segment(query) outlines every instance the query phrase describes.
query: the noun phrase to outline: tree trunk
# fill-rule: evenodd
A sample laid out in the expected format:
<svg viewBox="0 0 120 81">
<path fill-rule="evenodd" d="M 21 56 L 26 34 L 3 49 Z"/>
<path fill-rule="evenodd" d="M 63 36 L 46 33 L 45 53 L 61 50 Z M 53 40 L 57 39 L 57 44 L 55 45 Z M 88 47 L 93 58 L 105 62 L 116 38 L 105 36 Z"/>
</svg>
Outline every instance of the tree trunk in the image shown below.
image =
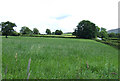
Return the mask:
<svg viewBox="0 0 120 81">
<path fill-rule="evenodd" d="M 9 38 L 7 36 L 6 34 L 6 38 Z"/>
</svg>

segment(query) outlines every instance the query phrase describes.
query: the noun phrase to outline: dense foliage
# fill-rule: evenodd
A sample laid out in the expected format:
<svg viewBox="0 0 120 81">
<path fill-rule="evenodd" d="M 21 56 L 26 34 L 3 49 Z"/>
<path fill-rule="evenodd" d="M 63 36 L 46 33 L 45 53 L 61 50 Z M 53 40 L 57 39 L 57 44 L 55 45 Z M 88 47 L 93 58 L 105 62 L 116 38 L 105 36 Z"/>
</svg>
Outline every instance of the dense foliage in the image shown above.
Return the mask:
<svg viewBox="0 0 120 81">
<path fill-rule="evenodd" d="M 50 29 L 46 29 L 47 36 L 48 35 L 52 34 L 51 33 Z"/>
<path fill-rule="evenodd" d="M 101 28 L 95 25 L 95 24 L 88 20 L 84 20 L 80 22 L 79 22 L 73 33 L 71 32 L 68 32 L 68 34 L 71 34 L 72 33 L 72 35 L 77 37 L 80 38 L 85 38 L 90 39 L 94 38 L 99 37 L 103 39 L 106 38 L 104 39 L 113 38 L 120 38 L 120 33 L 107 33 L 106 29 L 102 27 Z M 0 24 L 1 30 L 0 35 L 3 34 L 1 35 L 6 35 L 6 39 L 8 35 L 13 36 L 21 36 L 19 35 L 24 36 L 36 36 L 36 34 L 38 38 L 39 36 L 37 35 L 40 35 L 39 30 L 37 28 L 33 28 L 33 31 L 29 29 L 30 28 L 25 26 L 21 27 L 20 33 L 19 33 L 16 31 L 14 31 L 13 27 L 16 27 L 16 24 L 8 21 L 6 22 L 1 22 Z M 64 33 L 60 30 L 56 30 L 55 32 L 51 32 L 51 31 L 50 29 L 46 29 L 47 36 L 48 35 L 61 35 Z M 43 35 L 45 34 L 40 34 Z"/>
<path fill-rule="evenodd" d="M 108 33 L 108 36 L 111 38 L 120 38 L 120 33 Z"/>
<path fill-rule="evenodd" d="M 52 32 L 52 35 L 55 35 L 55 32 Z"/>
<path fill-rule="evenodd" d="M 60 35 L 64 33 L 60 30 L 56 30 L 55 33 L 55 35 Z"/>
<path fill-rule="evenodd" d="M 94 23 L 91 22 L 87 20 L 84 20 L 80 22 L 77 26 L 77 27 L 74 32 L 73 35 L 75 35 L 80 38 L 85 38 L 89 39 L 94 38 L 97 36 L 97 29 Z"/>
<path fill-rule="evenodd" d="M 101 27 L 99 35 L 99 37 L 103 39 L 104 38 L 108 38 L 108 34 L 105 28 Z"/>
<path fill-rule="evenodd" d="M 7 39 L 7 36 L 11 34 L 14 30 L 13 27 L 16 27 L 16 24 L 9 21 L 5 22 L 1 22 L 0 25 L 2 33 L 2 35 L 5 35 Z"/>
<path fill-rule="evenodd" d="M 108 39 L 104 38 L 101 40 L 96 39 L 96 41 L 109 45 L 116 48 L 120 50 L 120 42 L 119 38 L 106 38 Z"/>
<path fill-rule="evenodd" d="M 14 31 L 9 35 L 12 36 L 20 36 L 22 34 L 17 32 L 18 31 Z"/>
<path fill-rule="evenodd" d="M 39 34 L 39 30 L 37 28 L 33 28 L 33 34 Z"/>
<path fill-rule="evenodd" d="M 31 31 L 28 27 L 24 26 L 23 26 L 20 31 L 20 32 L 22 35 L 27 34 L 32 34 L 32 29 Z"/>
</svg>

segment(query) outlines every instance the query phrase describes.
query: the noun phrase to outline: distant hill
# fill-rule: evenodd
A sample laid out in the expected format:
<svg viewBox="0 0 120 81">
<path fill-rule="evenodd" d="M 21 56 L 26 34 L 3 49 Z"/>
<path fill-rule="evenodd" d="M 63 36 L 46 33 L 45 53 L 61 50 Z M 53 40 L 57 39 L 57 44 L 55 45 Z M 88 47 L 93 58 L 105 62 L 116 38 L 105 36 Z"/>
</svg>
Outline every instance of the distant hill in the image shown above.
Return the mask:
<svg viewBox="0 0 120 81">
<path fill-rule="evenodd" d="M 120 33 L 120 28 L 116 28 L 118 29 L 113 29 L 106 31 L 109 33 Z"/>
</svg>

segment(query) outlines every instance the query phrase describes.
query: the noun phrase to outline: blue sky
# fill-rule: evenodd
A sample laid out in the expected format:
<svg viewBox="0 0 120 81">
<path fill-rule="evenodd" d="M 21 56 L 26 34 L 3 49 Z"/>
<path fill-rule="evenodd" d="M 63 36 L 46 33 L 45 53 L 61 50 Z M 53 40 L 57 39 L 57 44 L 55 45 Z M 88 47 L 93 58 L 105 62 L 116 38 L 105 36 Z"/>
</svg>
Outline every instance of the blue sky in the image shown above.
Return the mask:
<svg viewBox="0 0 120 81">
<path fill-rule="evenodd" d="M 45 33 L 45 30 L 48 28 L 52 30 L 50 31 L 55 31 L 56 29 L 60 29 L 64 32 L 73 32 L 79 22 L 83 20 L 89 20 L 97 25 L 97 26 L 106 28 L 108 30 L 118 28 L 118 1 L 120 0 L 1 0 L 0 11 L 1 9 L 0 16 L 0 22 L 10 21 L 16 23 L 17 27 L 14 29 L 19 32 L 22 26 L 28 26 L 31 30 L 34 28 L 38 28 L 40 32 L 41 33 Z"/>
</svg>

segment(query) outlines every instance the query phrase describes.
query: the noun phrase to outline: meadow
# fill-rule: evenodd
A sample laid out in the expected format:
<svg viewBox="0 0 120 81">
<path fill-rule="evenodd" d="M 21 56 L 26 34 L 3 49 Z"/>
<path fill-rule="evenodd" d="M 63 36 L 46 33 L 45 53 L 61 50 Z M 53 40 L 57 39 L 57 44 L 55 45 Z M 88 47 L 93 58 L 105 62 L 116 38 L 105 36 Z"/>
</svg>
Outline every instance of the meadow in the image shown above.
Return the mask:
<svg viewBox="0 0 120 81">
<path fill-rule="evenodd" d="M 2 80 L 2 37 L 0 37 L 0 81 Z"/>
<path fill-rule="evenodd" d="M 82 39 L 58 38 L 54 38 L 34 37 L 8 37 L 7 40 L 4 36 L 2 39 L 2 78 L 5 79 L 27 79 L 27 74 L 28 62 L 31 57 L 30 69 L 29 72 L 31 73 L 30 74 L 29 78 L 32 79 L 118 79 L 118 51 L 117 49 L 105 44 L 92 40 L 86 39 Z"/>
</svg>

